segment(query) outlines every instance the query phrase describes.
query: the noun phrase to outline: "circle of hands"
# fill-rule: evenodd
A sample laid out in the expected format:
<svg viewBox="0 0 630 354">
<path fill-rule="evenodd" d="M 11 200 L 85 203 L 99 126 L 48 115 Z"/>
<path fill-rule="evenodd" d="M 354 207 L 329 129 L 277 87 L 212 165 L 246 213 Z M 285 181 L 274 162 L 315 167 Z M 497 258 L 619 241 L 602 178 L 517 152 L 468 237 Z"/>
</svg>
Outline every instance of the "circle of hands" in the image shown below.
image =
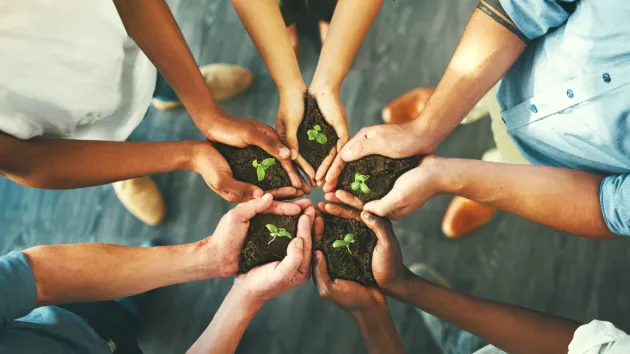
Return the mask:
<svg viewBox="0 0 630 354">
<path fill-rule="evenodd" d="M 321 297 L 334 303 L 351 313 L 376 304 L 384 304 L 386 300 L 384 294 L 405 283 L 409 272 L 402 262 L 402 253 L 390 221 L 376 216 L 366 211 L 361 212 L 340 207 L 336 205 L 321 203 L 316 207 L 307 199 L 284 202 L 274 200 L 272 194 L 268 193 L 262 197 L 240 204 L 222 217 L 214 233 L 201 244 L 207 248 L 208 270 L 222 277 L 236 276 L 232 291 L 240 294 L 250 300 L 262 303 L 274 297 L 282 295 L 309 280 L 312 275 Z M 322 212 L 365 223 L 376 234 L 377 243 L 372 255 L 372 272 L 379 287 L 366 287 L 352 281 L 329 278 L 325 256 L 320 250 L 313 252 L 313 239 L 322 240 L 324 230 Z M 269 214 L 299 217 L 296 237 L 289 243 L 286 256 L 283 260 L 259 266 L 244 274 L 237 274 L 239 267 L 239 256 L 247 235 L 250 219 L 258 214 Z"/>
</svg>

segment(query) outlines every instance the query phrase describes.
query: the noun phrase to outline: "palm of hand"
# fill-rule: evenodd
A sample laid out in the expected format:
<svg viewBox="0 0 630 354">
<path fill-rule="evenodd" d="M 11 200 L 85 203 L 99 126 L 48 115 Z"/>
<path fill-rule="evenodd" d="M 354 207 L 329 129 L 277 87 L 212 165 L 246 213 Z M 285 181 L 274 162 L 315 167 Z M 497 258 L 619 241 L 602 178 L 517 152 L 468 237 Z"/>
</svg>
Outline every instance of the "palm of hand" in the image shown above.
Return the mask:
<svg viewBox="0 0 630 354">
<path fill-rule="evenodd" d="M 266 300 L 283 294 L 288 289 L 290 289 L 300 284 L 306 280 L 306 276 L 297 272 L 289 279 L 278 274 L 277 269 L 280 262 L 275 262 L 254 268 L 247 273 L 236 275 L 235 285 L 243 286 L 244 290 L 247 291 L 248 295 Z"/>
<path fill-rule="evenodd" d="M 243 245 L 244 239 L 249 227 L 249 221 L 242 221 L 230 214 L 226 214 L 220 221 L 213 235 L 210 240 L 213 244 L 211 248 L 215 253 L 214 257 L 219 260 L 220 270 L 220 276 L 224 277 L 233 275 L 238 271 L 240 251 Z"/>
<path fill-rule="evenodd" d="M 378 302 L 385 302 L 385 299 L 383 295 L 378 289 L 366 287 L 352 281 L 336 279 L 332 281 L 321 296 L 335 303 L 349 312 L 372 306 Z"/>
</svg>

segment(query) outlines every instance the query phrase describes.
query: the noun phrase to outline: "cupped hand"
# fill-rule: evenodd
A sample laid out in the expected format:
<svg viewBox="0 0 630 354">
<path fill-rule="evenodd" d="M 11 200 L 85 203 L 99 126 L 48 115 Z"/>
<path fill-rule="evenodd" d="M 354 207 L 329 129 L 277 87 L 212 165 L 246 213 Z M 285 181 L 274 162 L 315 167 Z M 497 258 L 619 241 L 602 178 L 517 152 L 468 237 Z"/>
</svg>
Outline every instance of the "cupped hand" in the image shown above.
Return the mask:
<svg viewBox="0 0 630 354">
<path fill-rule="evenodd" d="M 292 202 L 280 202 L 274 201 L 272 195 L 268 193 L 263 196 L 238 205 L 223 216 L 219 222 L 213 234 L 201 242 L 202 246 L 208 248 L 208 272 L 210 277 L 228 277 L 234 275 L 238 270 L 238 259 L 246 237 L 249 227 L 249 220 L 258 214 L 270 214 L 290 216 L 294 216 L 298 215 L 309 208 L 313 209 L 310 201 L 306 200 L 300 200 Z"/>
<path fill-rule="evenodd" d="M 361 129 L 357 134 L 344 145 L 332 163 L 325 176 L 324 192 L 330 193 L 336 189 L 339 177 L 346 163 L 371 155 L 380 155 L 396 159 L 428 154 L 432 153 L 436 146 L 429 138 L 422 135 L 412 123 L 406 123 L 402 124 L 392 124 L 378 125 Z"/>
<path fill-rule="evenodd" d="M 264 301 L 274 297 L 279 296 L 304 283 L 310 278 L 311 274 L 310 266 L 312 249 L 312 242 L 311 227 L 315 218 L 315 210 L 312 206 L 308 206 L 298 221 L 297 237 L 289 243 L 286 256 L 282 261 L 270 263 L 257 267 L 244 274 L 241 274 L 236 277 L 234 284 L 234 289 L 245 294 L 248 298 L 252 298 Z"/>
</svg>

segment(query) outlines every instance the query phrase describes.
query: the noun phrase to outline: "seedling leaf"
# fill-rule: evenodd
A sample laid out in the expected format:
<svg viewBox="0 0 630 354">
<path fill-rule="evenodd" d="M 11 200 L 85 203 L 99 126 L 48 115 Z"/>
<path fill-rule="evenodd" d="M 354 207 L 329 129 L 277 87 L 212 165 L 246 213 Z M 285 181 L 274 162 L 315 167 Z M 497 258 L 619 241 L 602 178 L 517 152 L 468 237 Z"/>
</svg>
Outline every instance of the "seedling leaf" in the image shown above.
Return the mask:
<svg viewBox="0 0 630 354">
<path fill-rule="evenodd" d="M 361 183 L 359 182 L 353 182 L 351 185 L 351 189 L 354 191 L 359 191 L 360 187 L 361 187 Z"/>
<path fill-rule="evenodd" d="M 347 243 L 354 243 L 354 235 L 351 233 L 349 233 L 344 236 L 344 241 Z"/>
<path fill-rule="evenodd" d="M 278 233 L 278 230 L 276 226 L 272 224 L 267 224 L 265 225 L 268 230 L 269 231 L 273 233 Z"/>
<path fill-rule="evenodd" d="M 260 165 L 259 164 L 257 160 L 253 160 L 252 165 L 252 166 L 256 168 Z"/>
<path fill-rule="evenodd" d="M 275 158 L 267 158 L 262 161 L 262 166 L 267 168 L 273 166 L 275 163 Z"/>
<path fill-rule="evenodd" d="M 328 141 L 327 137 L 323 134 L 322 135 L 321 133 L 317 135 L 316 140 L 319 144 L 323 145 L 327 143 Z"/>
<path fill-rule="evenodd" d="M 262 181 L 264 179 L 265 175 L 265 168 L 261 166 L 258 166 L 257 169 L 257 175 L 258 181 Z"/>
<path fill-rule="evenodd" d="M 320 125 L 315 125 L 314 127 L 314 131 L 315 129 L 318 133 L 319 132 L 322 130 Z"/>
<path fill-rule="evenodd" d="M 333 248 L 341 248 L 347 246 L 347 243 L 343 240 L 336 240 L 333 244 Z"/>
<path fill-rule="evenodd" d="M 292 236 L 286 229 L 282 228 L 278 230 L 278 236 L 283 237 L 292 238 Z"/>
<path fill-rule="evenodd" d="M 364 183 L 360 185 L 361 192 L 364 194 L 369 194 L 371 191 L 371 189 Z"/>
</svg>

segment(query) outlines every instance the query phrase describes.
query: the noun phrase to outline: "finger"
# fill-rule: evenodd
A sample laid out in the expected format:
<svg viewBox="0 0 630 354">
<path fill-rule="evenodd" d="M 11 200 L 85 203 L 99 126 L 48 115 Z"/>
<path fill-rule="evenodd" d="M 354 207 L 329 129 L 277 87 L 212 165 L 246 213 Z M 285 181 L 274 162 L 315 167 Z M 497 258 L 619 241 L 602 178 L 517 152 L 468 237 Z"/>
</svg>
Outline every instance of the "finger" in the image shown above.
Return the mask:
<svg viewBox="0 0 630 354">
<path fill-rule="evenodd" d="M 288 145 L 291 150 L 291 157 L 294 161 L 299 154 L 299 145 L 298 141 L 297 136 L 298 127 L 301 122 L 301 117 L 297 120 L 293 119 L 289 119 L 286 123 L 286 134 L 285 138 Z"/>
<path fill-rule="evenodd" d="M 302 191 L 306 194 L 310 194 L 312 191 L 312 189 L 309 182 L 307 182 L 300 174 L 300 178 L 302 182 Z"/>
<path fill-rule="evenodd" d="M 235 180 L 231 175 L 223 174 L 222 175 L 217 183 L 213 185 L 213 188 L 225 197 L 229 202 L 244 202 L 254 198 L 259 198 L 263 195 L 263 191 L 259 188 L 251 184 Z"/>
<path fill-rule="evenodd" d="M 311 224 L 311 220 L 308 215 L 303 215 L 298 219 L 298 224 L 297 237 L 303 240 L 303 257 L 302 261 L 298 270 L 300 274 L 306 275 L 310 275 L 311 252 L 312 250 Z"/>
<path fill-rule="evenodd" d="M 313 224 L 314 224 L 316 213 L 315 208 L 312 206 L 310 206 L 305 209 L 304 213 L 309 219 L 312 225 Z"/>
<path fill-rule="evenodd" d="M 302 209 L 300 210 L 305 210 L 309 207 L 312 206 L 312 201 L 308 199 L 298 199 L 300 200 L 295 200 L 288 202 L 297 205 Z"/>
<path fill-rule="evenodd" d="M 332 203 L 343 204 L 343 203 L 335 194 L 335 192 L 331 192 L 329 193 L 325 193 L 324 195 L 324 199 L 329 202 Z"/>
<path fill-rule="evenodd" d="M 325 209 L 326 203 L 322 202 L 319 202 L 316 207 L 317 210 L 321 213 L 326 213 L 326 211 Z"/>
<path fill-rule="evenodd" d="M 289 216 L 295 216 L 300 214 L 303 210 L 299 206 L 289 202 L 279 202 L 275 201 L 266 209 L 258 214 L 269 214 Z"/>
<path fill-rule="evenodd" d="M 393 232 L 391 222 L 385 219 L 380 218 L 369 212 L 364 211 L 361 213 L 361 217 L 364 223 L 376 234 L 378 242 L 382 245 L 387 246 L 390 242 L 392 236 L 393 238 Z"/>
<path fill-rule="evenodd" d="M 363 222 L 358 211 L 353 209 L 345 208 L 337 205 L 331 204 L 325 204 L 325 212 L 329 214 L 348 219 L 357 220 L 355 221 Z"/>
<path fill-rule="evenodd" d="M 275 189 L 266 191 L 265 192 L 270 194 L 277 200 L 287 199 L 291 199 L 297 197 L 297 189 L 293 187 L 283 187 Z"/>
<path fill-rule="evenodd" d="M 262 212 L 267 209 L 272 205 L 273 201 L 273 197 L 269 194 L 265 194 L 262 198 L 253 199 L 245 203 L 241 203 L 231 211 L 236 219 L 242 222 L 246 222 L 257 214 Z"/>
<path fill-rule="evenodd" d="M 364 203 L 356 196 L 344 190 L 337 190 L 335 193 L 335 197 L 342 203 L 347 205 L 353 208 L 358 210 L 362 210 L 364 206 Z"/>
<path fill-rule="evenodd" d="M 400 213 L 396 210 L 401 209 L 403 201 L 403 195 L 396 189 L 395 185 L 394 188 L 385 196 L 379 200 L 372 201 L 366 204 L 363 209 L 369 212 L 377 215 L 383 217 L 389 217 L 394 219 L 397 214 L 399 219 L 401 217 Z"/>
<path fill-rule="evenodd" d="M 314 222 L 313 230 L 314 236 L 317 241 L 321 241 L 323 239 L 324 231 L 324 221 L 322 216 L 321 215 L 317 215 Z"/>
<path fill-rule="evenodd" d="M 326 260 L 322 252 L 318 250 L 315 254 L 313 265 L 313 277 L 317 286 L 319 293 L 321 297 L 326 297 L 329 295 L 330 291 L 329 287 L 332 285 L 332 281 L 327 271 L 327 265 Z"/>
<path fill-rule="evenodd" d="M 316 173 L 315 178 L 318 187 L 321 187 L 323 185 L 325 177 L 329 168 L 333 162 L 335 158 L 337 152 L 337 148 L 333 147 L 330 151 L 326 158 L 323 160 L 318 169 Z"/>
<path fill-rule="evenodd" d="M 295 162 L 302 170 L 305 173 L 309 180 L 312 186 L 316 186 L 316 183 L 314 178 L 315 176 L 315 171 L 313 167 L 300 155 L 298 155 L 298 156 L 295 161 Z"/>
<path fill-rule="evenodd" d="M 289 159 L 291 154 L 289 148 L 283 145 L 280 141 L 276 136 L 272 136 L 265 134 L 264 130 L 259 129 L 254 125 L 250 125 L 251 129 L 249 129 L 243 140 L 249 145 L 254 145 L 258 146 L 273 156 L 280 160 Z"/>
<path fill-rule="evenodd" d="M 328 170 L 325 177 L 325 184 L 323 187 L 323 192 L 333 192 L 337 186 L 339 177 L 342 171 L 346 164 L 346 162 L 342 159 L 341 154 L 337 154 L 331 165 Z"/>
<path fill-rule="evenodd" d="M 278 265 L 275 270 L 275 274 L 278 278 L 283 280 L 290 281 L 298 270 L 304 258 L 303 250 L 304 248 L 304 239 L 295 237 L 289 244 L 287 248 L 287 255 Z"/>
<path fill-rule="evenodd" d="M 301 189 L 302 187 L 302 180 L 292 161 L 287 159 L 285 160 L 280 160 L 281 165 L 287 173 L 289 177 L 291 184 L 297 189 Z"/>
<path fill-rule="evenodd" d="M 348 162 L 356 160 L 366 156 L 374 154 L 383 149 L 382 145 L 378 139 L 378 125 L 373 127 L 363 128 L 351 139 L 347 142 L 340 153 L 344 161 Z"/>
</svg>

